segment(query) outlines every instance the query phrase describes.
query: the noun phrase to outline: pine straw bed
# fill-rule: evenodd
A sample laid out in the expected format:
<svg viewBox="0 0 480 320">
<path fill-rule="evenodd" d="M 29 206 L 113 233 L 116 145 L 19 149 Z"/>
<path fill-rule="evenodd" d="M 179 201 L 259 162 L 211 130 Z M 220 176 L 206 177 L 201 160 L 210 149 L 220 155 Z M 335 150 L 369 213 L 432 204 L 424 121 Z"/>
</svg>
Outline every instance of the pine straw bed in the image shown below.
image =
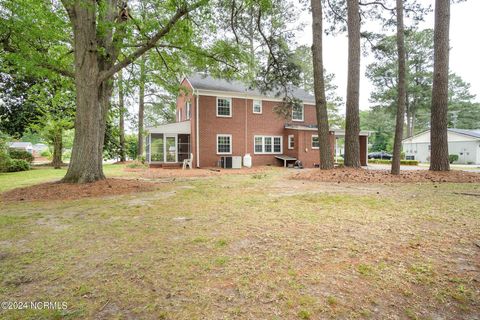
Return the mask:
<svg viewBox="0 0 480 320">
<path fill-rule="evenodd" d="M 435 172 L 424 170 L 416 170 L 402 171 L 400 175 L 393 175 L 387 170 L 374 170 L 362 169 L 340 168 L 336 168 L 331 170 L 307 169 L 292 175 L 292 179 L 342 183 L 410 183 L 429 182 L 440 183 L 444 182 L 457 183 L 480 183 L 480 173 L 476 173 L 463 171 Z"/>
</svg>

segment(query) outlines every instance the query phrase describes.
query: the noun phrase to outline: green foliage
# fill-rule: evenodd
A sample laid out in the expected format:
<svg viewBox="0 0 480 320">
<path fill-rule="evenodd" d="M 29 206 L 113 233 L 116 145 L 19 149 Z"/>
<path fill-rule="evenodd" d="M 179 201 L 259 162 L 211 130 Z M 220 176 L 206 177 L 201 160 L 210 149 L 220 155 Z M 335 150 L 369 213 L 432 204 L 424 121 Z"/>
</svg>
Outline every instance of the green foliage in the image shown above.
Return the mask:
<svg viewBox="0 0 480 320">
<path fill-rule="evenodd" d="M 8 153 L 10 158 L 13 159 L 25 160 L 26 162 L 31 163 L 33 162 L 34 158 L 32 154 L 26 151 L 22 150 L 13 149 L 9 149 Z"/>
<path fill-rule="evenodd" d="M 0 131 L 0 171 L 2 171 L 2 168 L 5 168 L 7 163 L 10 159 L 9 154 L 8 156 L 7 139 L 8 137 Z"/>
<path fill-rule="evenodd" d="M 385 109 L 375 107 L 367 111 L 360 111 L 360 118 L 361 130 L 365 130 L 374 131 L 370 137 L 368 142 L 372 144 L 370 151 L 384 151 L 391 152 L 393 143 L 393 139 L 395 130 L 395 120 L 393 116 L 388 113 Z"/>
<path fill-rule="evenodd" d="M 458 161 L 459 157 L 459 155 L 455 154 L 450 154 L 449 157 L 449 163 L 452 164 L 457 161 Z"/>
<path fill-rule="evenodd" d="M 128 158 L 132 159 L 136 159 L 137 155 L 138 145 L 138 141 L 137 136 L 133 135 L 127 135 L 125 138 L 126 145 L 126 149 Z"/>
<path fill-rule="evenodd" d="M 51 154 L 50 150 L 47 149 L 47 150 L 42 151 L 40 155 L 43 157 L 49 158 L 50 156 L 51 158 Z"/>
<path fill-rule="evenodd" d="M 370 159 L 369 158 L 368 163 L 373 164 L 391 164 L 392 162 L 391 160 L 379 159 Z M 416 166 L 419 164 L 419 161 L 415 160 L 402 160 L 400 161 L 401 165 L 405 165 Z"/>
<path fill-rule="evenodd" d="M 26 171 L 30 170 L 30 163 L 23 159 L 10 159 L 8 160 L 7 160 L 4 167 L 0 169 L 0 171 L 9 172 L 13 172 Z"/>
<path fill-rule="evenodd" d="M 132 162 L 127 164 L 126 166 L 129 168 L 136 169 L 141 169 L 149 167 L 144 162 L 137 160 L 136 160 Z"/>
</svg>

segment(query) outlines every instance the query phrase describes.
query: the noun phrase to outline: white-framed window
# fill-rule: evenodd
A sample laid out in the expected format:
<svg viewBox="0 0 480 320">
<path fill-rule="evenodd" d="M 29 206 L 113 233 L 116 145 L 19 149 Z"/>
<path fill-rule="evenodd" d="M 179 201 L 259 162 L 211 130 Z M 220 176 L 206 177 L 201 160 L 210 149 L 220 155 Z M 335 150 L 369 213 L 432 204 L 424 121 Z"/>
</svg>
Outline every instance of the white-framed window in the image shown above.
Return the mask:
<svg viewBox="0 0 480 320">
<path fill-rule="evenodd" d="M 231 98 L 217 97 L 217 101 L 216 112 L 217 117 L 232 117 L 232 100 Z"/>
<path fill-rule="evenodd" d="M 292 109 L 292 120 L 295 121 L 304 121 L 304 106 L 302 105 L 294 105 Z"/>
<path fill-rule="evenodd" d="M 253 100 L 253 113 L 258 114 L 262 114 L 262 101 L 260 100 Z"/>
<path fill-rule="evenodd" d="M 295 142 L 294 135 L 288 135 L 288 149 L 294 149 L 295 146 Z"/>
<path fill-rule="evenodd" d="M 230 134 L 217 134 L 217 154 L 232 154 L 232 135 Z"/>
<path fill-rule="evenodd" d="M 281 136 L 255 136 L 254 139 L 254 153 L 257 154 L 281 154 L 282 152 L 282 143 L 283 137 Z"/>
<path fill-rule="evenodd" d="M 314 149 L 319 149 L 319 140 L 318 135 L 312 135 L 311 140 L 311 148 Z"/>
<path fill-rule="evenodd" d="M 186 110 L 186 120 L 190 120 L 191 116 L 191 104 L 190 102 L 186 102 L 185 108 Z"/>
</svg>

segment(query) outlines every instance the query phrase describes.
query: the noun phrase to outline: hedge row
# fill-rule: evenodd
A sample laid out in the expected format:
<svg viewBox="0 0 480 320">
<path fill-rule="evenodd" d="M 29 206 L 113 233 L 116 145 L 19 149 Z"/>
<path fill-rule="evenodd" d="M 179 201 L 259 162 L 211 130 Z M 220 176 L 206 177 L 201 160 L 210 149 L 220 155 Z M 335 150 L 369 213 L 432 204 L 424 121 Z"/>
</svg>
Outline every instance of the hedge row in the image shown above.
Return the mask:
<svg viewBox="0 0 480 320">
<path fill-rule="evenodd" d="M 379 159 L 369 159 L 368 162 L 372 164 L 391 164 L 392 162 L 391 160 Z M 415 166 L 419 164 L 419 161 L 417 160 L 401 160 L 401 165 L 408 165 Z"/>
</svg>

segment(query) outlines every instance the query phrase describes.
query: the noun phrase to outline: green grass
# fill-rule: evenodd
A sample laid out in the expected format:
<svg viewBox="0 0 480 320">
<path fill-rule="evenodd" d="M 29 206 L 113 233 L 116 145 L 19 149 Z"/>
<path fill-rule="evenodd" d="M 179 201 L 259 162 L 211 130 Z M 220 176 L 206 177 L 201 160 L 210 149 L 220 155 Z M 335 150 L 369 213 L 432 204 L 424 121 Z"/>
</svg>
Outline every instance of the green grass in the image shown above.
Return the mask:
<svg viewBox="0 0 480 320">
<path fill-rule="evenodd" d="M 54 169 L 51 167 L 33 167 L 33 169 L 29 171 L 10 173 L 0 173 L 0 192 L 1 192 L 20 187 L 24 187 L 45 182 L 58 181 L 65 175 L 67 170 L 66 168 Z M 111 177 L 125 175 L 124 170 L 124 165 L 104 165 L 104 172 L 107 177 Z"/>
<path fill-rule="evenodd" d="M 288 179 L 285 169 L 272 169 L 259 178 L 254 175 L 229 175 L 162 183 L 156 191 L 111 197 L 67 201 L 0 203 L 0 301 L 66 301 L 68 310 L 17 311 L 0 309 L 0 319 L 117 319 L 127 318 L 150 319 L 296 319 L 423 318 L 469 319 L 477 317 L 480 286 L 472 276 L 479 250 L 474 244 L 478 239 L 480 227 L 480 198 L 457 194 L 479 192 L 480 184 L 384 184 L 372 185 L 315 183 Z M 65 170 L 41 169 L 30 172 L 0 176 L 0 186 L 4 189 L 59 179 Z M 127 175 L 121 166 L 105 166 L 105 172 L 111 176 Z M 185 222 L 177 217 L 190 217 Z"/>
</svg>

